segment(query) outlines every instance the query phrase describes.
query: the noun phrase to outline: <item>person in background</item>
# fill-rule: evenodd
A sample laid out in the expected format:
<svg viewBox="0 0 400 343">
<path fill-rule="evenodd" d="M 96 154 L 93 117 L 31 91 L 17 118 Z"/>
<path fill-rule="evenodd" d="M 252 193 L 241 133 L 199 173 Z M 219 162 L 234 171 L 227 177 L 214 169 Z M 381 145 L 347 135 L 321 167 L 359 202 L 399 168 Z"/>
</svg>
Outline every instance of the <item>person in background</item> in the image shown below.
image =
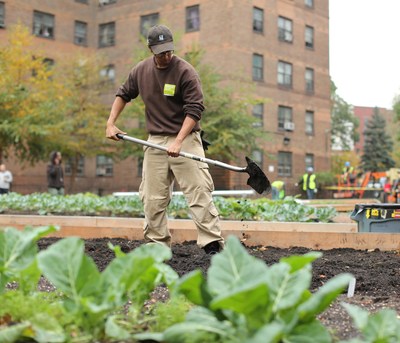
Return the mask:
<svg viewBox="0 0 400 343">
<path fill-rule="evenodd" d="M 53 151 L 50 155 L 50 161 L 47 167 L 48 192 L 53 195 L 64 195 L 64 174 L 62 164 L 62 157 L 61 152 L 57 151 Z"/>
<path fill-rule="evenodd" d="M 284 181 L 278 180 L 276 180 L 271 184 L 272 188 L 272 199 L 275 200 L 280 200 L 284 199 L 285 195 L 285 185 Z"/>
<path fill-rule="evenodd" d="M 349 185 L 354 184 L 356 180 L 356 175 L 354 171 L 354 169 L 351 165 L 350 162 L 346 161 L 342 173 L 342 180 L 344 184 Z"/>
<path fill-rule="evenodd" d="M 308 167 L 306 172 L 303 176 L 301 180 L 299 181 L 298 185 L 302 185 L 303 190 L 306 192 L 308 200 L 309 199 L 314 199 L 317 191 L 316 176 L 312 167 Z"/>
<path fill-rule="evenodd" d="M 5 194 L 9 193 L 12 181 L 13 181 L 13 177 L 11 172 L 6 169 L 6 165 L 2 163 L 1 165 L 0 163 L 0 194 Z"/>
<path fill-rule="evenodd" d="M 168 147 L 166 152 L 147 147 L 144 148 L 144 154 L 142 180 L 139 191 L 144 207 L 145 217 L 144 238 L 149 243 L 158 243 L 170 247 L 171 243 L 171 235 L 167 226 L 167 207 L 170 202 L 174 182 L 176 181 L 186 197 L 191 215 L 197 228 L 197 244 L 209 255 L 217 253 L 224 247 L 224 239 L 221 234 L 219 215 L 212 198 L 214 184 L 206 163 L 178 156 L 181 150 L 199 156 L 205 156 L 201 135 L 200 122 L 204 110 L 202 86 L 198 74 L 192 65 L 174 54 L 173 35 L 169 28 L 163 25 L 156 25 L 149 30 L 147 42 L 152 56 L 140 62 L 131 70 L 126 81 L 118 90 L 110 112 L 106 128 L 106 137 L 118 141 L 117 134 L 126 134 L 114 125 L 127 103 L 141 95 L 145 105 L 146 126 L 150 142 Z"/>
</svg>

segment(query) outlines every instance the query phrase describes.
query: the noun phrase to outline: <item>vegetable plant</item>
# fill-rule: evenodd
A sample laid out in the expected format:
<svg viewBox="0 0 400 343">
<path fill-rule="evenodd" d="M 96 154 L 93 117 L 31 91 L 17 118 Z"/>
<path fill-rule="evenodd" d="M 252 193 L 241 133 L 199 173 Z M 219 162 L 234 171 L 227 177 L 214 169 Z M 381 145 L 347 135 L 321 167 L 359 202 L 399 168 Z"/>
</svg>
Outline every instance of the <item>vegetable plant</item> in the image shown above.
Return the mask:
<svg viewBox="0 0 400 343">
<path fill-rule="evenodd" d="M 278 264 L 267 266 L 264 262 L 249 255 L 238 239 L 232 236 L 228 238 L 226 247 L 221 253 L 214 256 L 206 279 L 200 271 L 194 271 L 183 277 L 176 283 L 173 294 L 182 294 L 195 305 L 189 312 L 184 322 L 173 325 L 161 333 L 149 333 L 136 335 L 136 338 L 144 340 L 149 339 L 160 342 L 186 342 L 201 341 L 205 335 L 213 342 L 261 343 L 270 342 L 331 342 L 330 332 L 315 317 L 325 310 L 347 286 L 352 277 L 350 274 L 342 274 L 333 278 L 313 294 L 309 289 L 312 277 L 311 263 L 322 255 L 321 253 L 313 252 L 300 256 L 283 257 Z"/>
</svg>

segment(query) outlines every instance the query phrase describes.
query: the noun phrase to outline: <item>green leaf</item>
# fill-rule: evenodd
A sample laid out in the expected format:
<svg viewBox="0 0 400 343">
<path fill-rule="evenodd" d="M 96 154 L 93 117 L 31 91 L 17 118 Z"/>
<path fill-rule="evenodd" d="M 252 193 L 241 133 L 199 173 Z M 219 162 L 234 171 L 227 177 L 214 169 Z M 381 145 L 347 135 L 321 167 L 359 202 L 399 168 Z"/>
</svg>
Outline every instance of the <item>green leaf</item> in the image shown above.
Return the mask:
<svg viewBox="0 0 400 343">
<path fill-rule="evenodd" d="M 295 272 L 291 273 L 291 267 L 287 264 L 281 262 L 270 267 L 265 275 L 268 277 L 268 283 L 272 305 L 272 311 L 275 313 L 295 306 L 299 301 L 303 295 L 304 291 L 308 289 L 311 283 L 312 275 L 310 267 L 298 270 Z M 292 262 L 296 260 L 293 258 Z"/>
<path fill-rule="evenodd" d="M 16 342 L 25 335 L 23 335 L 24 330 L 25 330 L 30 327 L 30 323 L 29 322 L 25 322 L 23 323 L 19 323 L 15 325 L 5 327 L 0 329 L 0 342 L 5 343 L 12 343 Z"/>
<path fill-rule="evenodd" d="M 299 256 L 301 255 L 293 255 L 288 257 L 284 257 L 280 259 L 280 262 L 288 263 L 291 267 L 291 271 L 292 273 L 303 268 L 316 260 L 321 257 L 322 257 L 322 253 L 320 252 L 312 252 Z"/>
<path fill-rule="evenodd" d="M 108 317 L 106 322 L 105 329 L 106 335 L 111 338 L 121 340 L 126 340 L 130 338 L 131 336 L 130 332 L 122 327 L 118 322 L 119 316 L 115 315 Z"/>
<path fill-rule="evenodd" d="M 280 323 L 272 322 L 274 323 L 267 324 L 265 325 L 257 331 L 255 335 L 249 339 L 245 340 L 245 342 L 243 343 L 278 343 L 282 341 L 282 339 L 284 332 L 284 325 Z"/>
<path fill-rule="evenodd" d="M 80 298 L 94 293 L 98 290 L 98 286 L 100 281 L 100 274 L 96 265 L 91 258 L 84 254 L 84 242 L 80 238 L 74 237 L 69 237 L 61 240 L 53 244 L 48 248 L 38 254 L 38 260 L 39 266 L 46 278 L 69 297 L 78 303 Z"/>
<path fill-rule="evenodd" d="M 336 299 L 338 295 L 342 293 L 344 289 L 348 286 L 349 282 L 354 278 L 351 274 L 344 273 L 336 276 L 331 279 L 324 285 L 315 293 L 311 297 L 298 307 L 298 312 L 300 320 L 304 323 L 310 321 L 317 315 L 322 312 Z"/>
<path fill-rule="evenodd" d="M 199 270 L 195 270 L 180 278 L 176 283 L 174 288 L 174 292 L 182 293 L 188 300 L 197 305 L 208 306 L 211 299 L 211 295 L 209 293 L 206 289 L 206 284 L 202 272 Z"/>
<path fill-rule="evenodd" d="M 284 338 L 284 342 L 291 343 L 307 343 L 311 342 L 316 343 L 328 343 L 332 342 L 332 339 L 327 328 L 322 325 L 318 320 L 314 320 L 309 323 L 301 325 L 296 326 L 293 331 L 292 331 Z"/>
</svg>

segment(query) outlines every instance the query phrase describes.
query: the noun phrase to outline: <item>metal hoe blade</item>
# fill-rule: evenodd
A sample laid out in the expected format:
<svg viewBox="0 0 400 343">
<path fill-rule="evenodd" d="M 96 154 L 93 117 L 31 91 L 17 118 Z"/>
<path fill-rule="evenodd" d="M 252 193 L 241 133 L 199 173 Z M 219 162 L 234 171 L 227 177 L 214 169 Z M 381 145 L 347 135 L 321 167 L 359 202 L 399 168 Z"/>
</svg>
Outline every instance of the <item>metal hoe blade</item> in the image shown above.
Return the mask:
<svg viewBox="0 0 400 343">
<path fill-rule="evenodd" d="M 247 179 L 247 184 L 260 194 L 267 193 L 271 192 L 271 185 L 269 180 L 267 177 L 258 165 L 252 160 L 246 156 L 247 166 L 245 170 L 250 176 L 248 180 Z"/>
</svg>

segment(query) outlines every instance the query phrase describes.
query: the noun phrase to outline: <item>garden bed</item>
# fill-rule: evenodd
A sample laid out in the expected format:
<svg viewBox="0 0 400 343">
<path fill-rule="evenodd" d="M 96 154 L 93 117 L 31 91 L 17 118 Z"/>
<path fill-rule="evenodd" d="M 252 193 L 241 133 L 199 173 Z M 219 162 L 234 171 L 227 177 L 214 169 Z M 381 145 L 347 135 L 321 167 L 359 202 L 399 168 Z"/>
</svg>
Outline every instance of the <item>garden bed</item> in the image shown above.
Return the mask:
<svg viewBox="0 0 400 343">
<path fill-rule="evenodd" d="M 334 276 L 343 273 L 352 273 L 356 279 L 355 295 L 347 298 L 347 294 L 342 294 L 320 317 L 321 322 L 332 330 L 336 339 L 348 339 L 357 335 L 357 331 L 353 326 L 349 316 L 340 303 L 345 302 L 359 306 L 373 313 L 382 308 L 393 308 L 400 316 L 400 256 L 398 252 L 384 252 L 377 249 L 372 251 L 348 249 L 340 249 L 323 250 L 323 256 L 313 263 L 312 289 L 317 289 Z M 168 263 L 180 276 L 184 275 L 195 269 L 199 269 L 206 273 L 210 265 L 211 257 L 207 255 L 191 241 L 183 243 L 175 243 L 172 248 L 173 254 L 172 258 Z M 141 245 L 144 241 L 121 239 L 115 238 L 111 239 L 102 238 L 85 240 L 86 253 L 92 257 L 100 270 L 104 270 L 114 257 L 114 253 L 107 246 L 108 242 L 121 247 L 122 251 L 128 252 Z M 310 249 L 296 247 L 288 249 L 281 249 L 269 246 L 246 246 L 248 253 L 264 261 L 269 265 L 277 263 L 281 257 L 308 253 Z M 163 301 L 169 296 L 165 288 L 159 287 L 152 295 L 152 302 Z M 39 241 L 39 248 L 44 249 L 55 242 L 59 238 L 46 238 Z M 50 286 L 42 280 L 41 286 L 43 290 L 48 290 Z"/>
</svg>

